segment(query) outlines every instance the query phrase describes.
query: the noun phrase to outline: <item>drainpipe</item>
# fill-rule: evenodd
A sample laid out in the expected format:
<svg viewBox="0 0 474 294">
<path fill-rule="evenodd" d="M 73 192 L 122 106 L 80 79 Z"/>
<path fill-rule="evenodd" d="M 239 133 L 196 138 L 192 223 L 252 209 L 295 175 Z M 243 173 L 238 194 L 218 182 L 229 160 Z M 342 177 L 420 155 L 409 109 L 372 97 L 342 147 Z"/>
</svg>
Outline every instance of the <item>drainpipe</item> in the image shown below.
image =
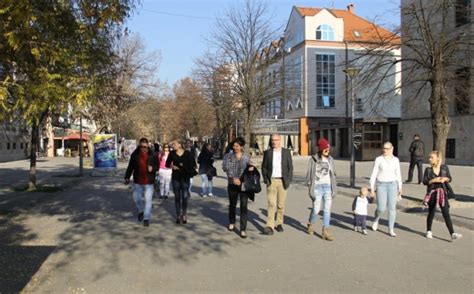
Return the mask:
<svg viewBox="0 0 474 294">
<path fill-rule="evenodd" d="M 346 100 L 345 107 L 346 125 L 347 123 L 347 122 L 349 114 L 348 103 L 349 99 L 348 88 L 349 80 L 348 82 L 348 77 L 349 76 L 345 75 L 345 96 Z M 347 41 L 344 41 L 345 47 L 345 70 L 347 70 L 348 66 L 348 45 Z"/>
</svg>

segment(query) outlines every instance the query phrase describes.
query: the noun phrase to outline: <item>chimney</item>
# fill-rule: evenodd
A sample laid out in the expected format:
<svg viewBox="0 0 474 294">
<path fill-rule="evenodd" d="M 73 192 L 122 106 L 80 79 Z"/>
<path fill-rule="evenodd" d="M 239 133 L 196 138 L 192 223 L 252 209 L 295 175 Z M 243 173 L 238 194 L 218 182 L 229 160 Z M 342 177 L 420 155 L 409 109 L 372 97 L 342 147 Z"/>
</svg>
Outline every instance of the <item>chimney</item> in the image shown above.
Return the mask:
<svg viewBox="0 0 474 294">
<path fill-rule="evenodd" d="M 354 5 L 353 3 L 349 3 L 351 4 L 347 5 L 347 9 L 349 13 L 353 14 L 354 12 Z"/>
</svg>

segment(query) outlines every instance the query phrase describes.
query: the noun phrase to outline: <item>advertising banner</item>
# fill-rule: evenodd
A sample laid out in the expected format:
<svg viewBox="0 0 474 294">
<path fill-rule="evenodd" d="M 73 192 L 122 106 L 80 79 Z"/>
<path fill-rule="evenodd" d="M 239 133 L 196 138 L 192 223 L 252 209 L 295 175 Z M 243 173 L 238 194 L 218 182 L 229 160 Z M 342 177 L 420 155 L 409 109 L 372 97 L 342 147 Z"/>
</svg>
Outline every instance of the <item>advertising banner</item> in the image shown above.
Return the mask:
<svg viewBox="0 0 474 294">
<path fill-rule="evenodd" d="M 137 146 L 137 142 L 136 140 L 128 139 L 123 141 L 123 158 L 127 160 L 127 161 L 129 160 L 131 155 L 136 148 Z"/>
<path fill-rule="evenodd" d="M 94 162 L 94 169 L 113 169 L 117 168 L 117 136 L 114 134 L 98 134 L 93 136 L 92 140 L 93 144 Z"/>
</svg>

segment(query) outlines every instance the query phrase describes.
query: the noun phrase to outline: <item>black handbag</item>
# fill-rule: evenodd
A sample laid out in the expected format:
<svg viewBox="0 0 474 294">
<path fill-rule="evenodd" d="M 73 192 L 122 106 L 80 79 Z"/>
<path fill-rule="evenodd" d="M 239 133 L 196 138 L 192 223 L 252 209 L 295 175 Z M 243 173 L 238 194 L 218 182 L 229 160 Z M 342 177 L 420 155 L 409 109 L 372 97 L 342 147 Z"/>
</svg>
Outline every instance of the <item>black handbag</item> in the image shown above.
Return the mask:
<svg viewBox="0 0 474 294">
<path fill-rule="evenodd" d="M 260 177 L 260 175 L 256 168 L 254 167 L 253 171 L 249 171 L 247 167 L 243 174 L 243 178 L 242 183 L 241 190 L 245 192 L 252 193 L 257 193 L 261 192 Z"/>
</svg>

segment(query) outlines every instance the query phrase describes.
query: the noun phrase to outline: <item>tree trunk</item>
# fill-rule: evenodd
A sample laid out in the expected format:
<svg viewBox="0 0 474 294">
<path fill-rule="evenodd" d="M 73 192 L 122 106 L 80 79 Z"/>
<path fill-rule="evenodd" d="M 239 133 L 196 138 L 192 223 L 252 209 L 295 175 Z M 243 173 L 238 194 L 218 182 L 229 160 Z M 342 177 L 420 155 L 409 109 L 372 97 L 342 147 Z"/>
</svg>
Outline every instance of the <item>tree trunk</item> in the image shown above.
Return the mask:
<svg viewBox="0 0 474 294">
<path fill-rule="evenodd" d="M 435 78 L 431 83 L 431 88 L 432 90 L 430 99 L 431 113 L 432 132 L 433 140 L 433 150 L 439 151 L 443 158 L 445 158 L 446 148 L 446 143 L 448 135 L 451 125 L 451 121 L 449 115 L 449 103 L 445 88 L 443 83 L 440 78 Z"/>
<path fill-rule="evenodd" d="M 36 185 L 36 168 L 38 144 L 39 132 L 39 127 L 37 123 L 36 122 L 32 124 L 31 136 L 30 163 L 30 167 L 29 176 L 28 189 L 29 191 L 36 190 L 37 186 Z"/>
</svg>

